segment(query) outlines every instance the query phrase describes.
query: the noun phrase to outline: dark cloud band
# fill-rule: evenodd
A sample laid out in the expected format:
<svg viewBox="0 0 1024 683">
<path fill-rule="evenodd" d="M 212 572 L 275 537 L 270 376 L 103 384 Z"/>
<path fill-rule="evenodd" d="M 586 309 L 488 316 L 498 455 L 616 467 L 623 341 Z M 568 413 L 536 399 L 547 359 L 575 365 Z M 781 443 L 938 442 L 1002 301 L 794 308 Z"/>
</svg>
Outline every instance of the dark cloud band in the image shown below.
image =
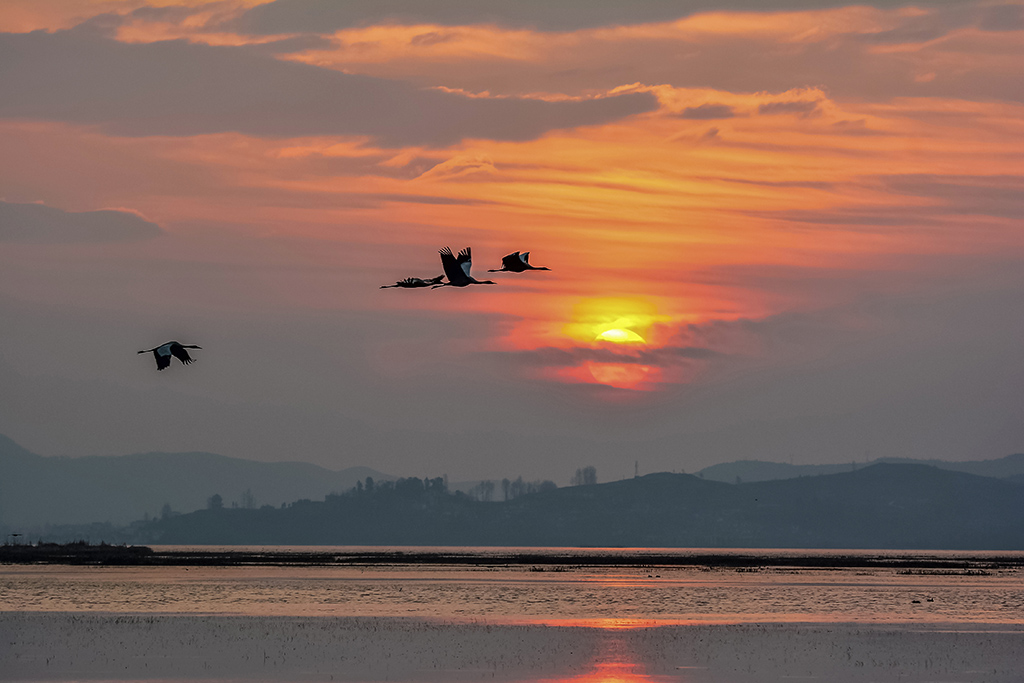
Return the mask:
<svg viewBox="0 0 1024 683">
<path fill-rule="evenodd" d="M 779 0 L 769 3 L 759 0 L 683 0 L 676 2 L 661 0 L 588 0 L 584 2 L 551 2 L 547 0 L 521 0 L 514 2 L 491 0 L 447 0 L 443 2 L 416 0 L 277 0 L 250 9 L 232 25 L 233 29 L 250 34 L 325 33 L 366 25 L 390 22 L 406 24 L 427 23 L 444 25 L 493 24 L 509 27 L 524 27 L 547 31 L 568 31 L 597 27 L 671 21 L 695 14 L 712 11 L 780 11 L 820 9 L 851 4 L 840 0 Z M 875 0 L 864 4 L 882 7 L 896 7 L 912 4 L 901 0 Z M 952 4 L 957 0 L 932 0 L 913 4 L 917 6 Z"/>
<path fill-rule="evenodd" d="M 256 50 L 168 41 L 145 44 L 123 44 L 83 30 L 53 33 L 0 34 L 0 117 L 46 119 L 98 125 L 107 132 L 123 135 L 193 135 L 231 131 L 267 137 L 322 135 L 369 136 L 386 145 L 446 146 L 466 139 L 529 140 L 552 130 L 600 124 L 657 108 L 657 99 L 649 93 L 633 93 L 604 98 L 552 102 L 518 98 L 475 98 L 438 90 L 417 88 L 404 82 L 338 72 L 298 63 L 279 61 Z"/>
<path fill-rule="evenodd" d="M 0 243 L 101 243 L 140 240 L 158 236 L 163 232 L 158 226 L 129 211 L 107 210 L 80 212 L 69 212 L 39 204 L 11 203 L 0 201 Z"/>
</svg>

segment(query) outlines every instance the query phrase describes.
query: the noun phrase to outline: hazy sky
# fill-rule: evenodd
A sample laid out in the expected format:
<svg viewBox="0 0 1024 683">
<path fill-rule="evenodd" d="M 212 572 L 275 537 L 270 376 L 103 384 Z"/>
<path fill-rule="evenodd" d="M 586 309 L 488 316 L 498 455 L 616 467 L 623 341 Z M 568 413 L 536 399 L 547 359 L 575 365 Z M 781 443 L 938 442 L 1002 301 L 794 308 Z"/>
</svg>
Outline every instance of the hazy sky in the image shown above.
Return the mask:
<svg viewBox="0 0 1024 683">
<path fill-rule="evenodd" d="M 690 471 L 734 458 L 824 463 L 888 456 L 984 460 L 1024 449 L 1024 4 L 1000 2 L 641 2 L 228 0 L 4 0 L 0 16 L 0 432 L 45 456 L 200 450 L 262 460 L 303 460 L 337 468 L 363 464 L 400 476 L 569 478 L 578 466 L 596 465 L 600 481 L 660 470 Z M 440 275 L 439 247 L 472 247 L 477 278 L 518 249 L 551 272 L 490 275 L 498 285 L 430 290 L 378 289 L 399 279 Z M 135 354 L 171 339 L 202 345 L 194 365 L 157 372 L 152 357 Z"/>
</svg>

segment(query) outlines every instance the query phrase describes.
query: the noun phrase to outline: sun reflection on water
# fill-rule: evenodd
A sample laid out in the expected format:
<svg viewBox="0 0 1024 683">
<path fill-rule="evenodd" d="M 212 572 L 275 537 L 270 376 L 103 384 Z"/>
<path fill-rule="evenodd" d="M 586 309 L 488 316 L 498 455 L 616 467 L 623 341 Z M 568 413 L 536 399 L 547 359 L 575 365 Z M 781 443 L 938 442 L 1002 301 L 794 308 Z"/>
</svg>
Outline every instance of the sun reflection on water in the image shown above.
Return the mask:
<svg viewBox="0 0 1024 683">
<path fill-rule="evenodd" d="M 601 683 L 648 683 L 657 679 L 636 672 L 636 665 L 629 662 L 602 662 L 597 664 L 593 670 L 581 675 L 568 678 L 553 679 L 551 683 Z"/>
<path fill-rule="evenodd" d="M 675 676 L 670 677 L 649 675 L 641 657 L 634 652 L 627 640 L 623 635 L 629 629 L 646 625 L 642 620 L 630 619 L 603 619 L 589 621 L 588 626 L 600 628 L 602 635 L 600 645 L 587 670 L 579 674 L 546 680 L 545 683 L 658 683 L 671 680 L 680 683 L 685 680 Z"/>
</svg>

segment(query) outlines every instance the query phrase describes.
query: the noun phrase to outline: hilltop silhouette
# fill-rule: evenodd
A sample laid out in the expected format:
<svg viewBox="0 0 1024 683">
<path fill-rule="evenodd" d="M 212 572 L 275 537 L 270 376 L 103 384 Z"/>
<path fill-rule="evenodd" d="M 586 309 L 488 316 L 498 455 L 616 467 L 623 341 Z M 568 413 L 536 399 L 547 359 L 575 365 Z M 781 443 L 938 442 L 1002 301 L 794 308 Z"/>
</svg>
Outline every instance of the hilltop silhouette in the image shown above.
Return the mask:
<svg viewBox="0 0 1024 683">
<path fill-rule="evenodd" d="M 1017 481 L 1024 481 L 1024 452 L 1000 458 L 974 461 L 945 461 L 933 459 L 924 460 L 903 458 L 880 458 L 862 463 L 822 464 L 794 464 L 755 460 L 742 460 L 712 465 L 696 472 L 702 478 L 735 484 L 737 478 L 742 482 L 754 482 L 847 472 L 878 464 L 905 464 L 928 465 L 943 469 Z"/>
<path fill-rule="evenodd" d="M 320 501 L 303 500 L 283 507 L 254 510 L 209 509 L 151 523 L 141 530 L 138 542 L 169 544 L 424 545 L 665 547 L 977 549 L 1024 549 L 1024 485 L 921 465 L 879 464 L 855 472 L 739 485 L 704 480 L 692 475 L 662 473 L 609 483 L 548 490 L 501 502 L 482 502 L 444 489 L 442 480 L 399 479 L 393 487 L 352 491 Z"/>
<path fill-rule="evenodd" d="M 790 466 L 752 461 L 725 464 L 693 475 L 663 473 L 610 482 L 555 488 L 553 482 L 510 482 L 516 493 L 512 500 L 491 480 L 488 495 L 473 495 L 483 488 L 478 484 L 451 491 L 444 479 L 399 479 L 362 466 L 336 471 L 300 462 L 264 463 L 206 453 L 152 453 L 121 456 L 41 457 L 0 435 L 0 527 L 5 533 L 30 532 L 43 539 L 182 544 L 351 544 L 714 547 L 903 548 L 1024 549 L 1024 455 L 967 463 L 877 463 L 852 470 L 852 465 Z M 798 473 L 795 478 L 748 481 L 763 464 L 776 473 Z M 810 474 L 812 467 L 846 469 L 832 474 Z M 973 468 L 1002 478 L 959 472 L 956 468 Z M 709 470 L 729 473 L 726 482 L 711 479 Z"/>
<path fill-rule="evenodd" d="M 45 457 L 33 454 L 5 436 L 0 435 L 0 524 L 12 528 L 103 522 L 121 525 L 150 516 L 159 516 L 162 509 L 178 513 L 189 512 L 205 507 L 211 495 L 222 495 L 229 505 L 278 505 L 303 498 L 322 498 L 329 493 L 345 491 L 369 475 L 382 481 L 395 478 L 367 467 L 354 467 L 336 471 L 303 462 L 267 463 L 200 452 L 178 453 L 148 453 L 119 456 Z"/>
</svg>

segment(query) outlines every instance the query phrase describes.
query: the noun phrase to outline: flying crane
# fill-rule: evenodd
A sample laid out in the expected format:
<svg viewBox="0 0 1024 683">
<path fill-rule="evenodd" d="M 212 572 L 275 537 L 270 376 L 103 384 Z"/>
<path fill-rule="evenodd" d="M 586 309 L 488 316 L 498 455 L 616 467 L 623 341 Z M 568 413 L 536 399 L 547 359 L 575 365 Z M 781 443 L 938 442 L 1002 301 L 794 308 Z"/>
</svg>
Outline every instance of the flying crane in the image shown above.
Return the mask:
<svg viewBox="0 0 1024 683">
<path fill-rule="evenodd" d="M 518 273 L 530 270 L 550 270 L 550 268 L 533 266 L 529 262 L 529 258 L 530 252 L 518 252 L 518 251 L 502 257 L 502 268 L 489 270 L 487 272 L 513 272 Z"/>
<path fill-rule="evenodd" d="M 170 365 L 172 356 L 178 359 L 182 364 L 187 365 L 195 362 L 186 349 L 201 349 L 202 347 L 195 345 L 183 345 L 176 341 L 170 341 L 159 346 L 149 350 L 143 350 L 138 352 L 139 354 L 152 353 L 156 359 L 157 369 L 162 371 Z"/>
<path fill-rule="evenodd" d="M 411 277 L 400 280 L 391 285 L 383 285 L 379 288 L 418 288 L 429 287 L 440 284 L 445 276 L 441 275 L 435 277 L 426 279 L 415 277 Z"/>
<path fill-rule="evenodd" d="M 431 288 L 447 286 L 463 287 L 472 284 L 497 284 L 489 280 L 480 281 L 471 276 L 471 250 L 469 246 L 459 251 L 458 258 L 454 255 L 450 248 L 446 246 L 439 251 L 444 272 L 448 282 L 435 285 Z"/>
</svg>

